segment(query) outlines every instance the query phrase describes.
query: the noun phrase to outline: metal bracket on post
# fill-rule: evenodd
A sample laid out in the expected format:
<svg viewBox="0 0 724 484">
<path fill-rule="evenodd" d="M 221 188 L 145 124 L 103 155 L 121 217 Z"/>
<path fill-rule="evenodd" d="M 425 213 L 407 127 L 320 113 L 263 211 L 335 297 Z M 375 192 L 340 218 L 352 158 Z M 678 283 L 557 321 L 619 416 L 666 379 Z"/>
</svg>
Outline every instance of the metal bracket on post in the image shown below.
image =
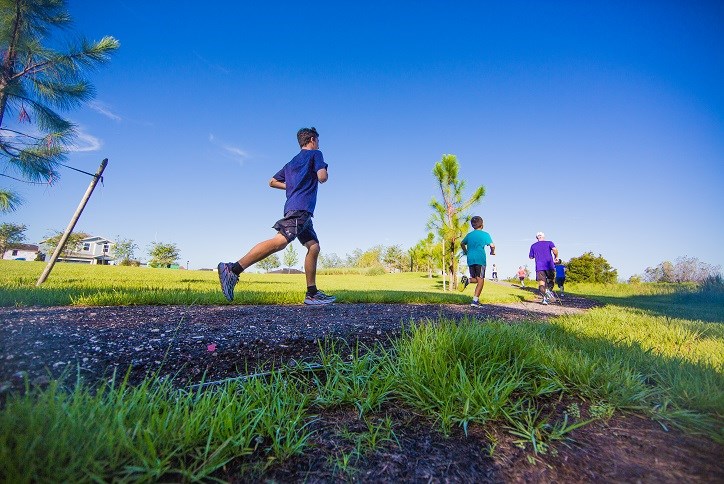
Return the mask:
<svg viewBox="0 0 724 484">
<path fill-rule="evenodd" d="M 48 277 L 65 245 L 88 201 L 98 181 L 102 179 L 102 174 L 108 162 L 107 158 L 102 161 L 100 166 L 89 186 L 75 213 L 72 218 L 61 238 L 45 269 L 36 283 L 36 287 L 41 285 Z"/>
</svg>

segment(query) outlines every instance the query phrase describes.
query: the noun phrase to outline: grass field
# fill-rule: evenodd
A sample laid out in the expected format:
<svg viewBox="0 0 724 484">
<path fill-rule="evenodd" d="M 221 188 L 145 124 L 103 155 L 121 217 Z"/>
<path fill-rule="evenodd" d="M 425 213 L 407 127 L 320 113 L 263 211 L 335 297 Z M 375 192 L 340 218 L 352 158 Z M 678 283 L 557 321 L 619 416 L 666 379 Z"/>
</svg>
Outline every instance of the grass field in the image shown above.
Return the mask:
<svg viewBox="0 0 724 484">
<path fill-rule="evenodd" d="M 202 305 L 227 303 L 220 291 L 217 273 L 209 271 L 193 271 L 114 266 L 96 266 L 73 264 L 56 264 L 48 280 L 38 289 L 35 284 L 46 263 L 0 260 L 0 306 L 6 307 L 75 305 L 79 306 L 196 304 Z M 472 296 L 472 287 L 468 288 L 465 294 L 442 291 L 442 279 L 438 277 L 431 278 L 419 273 L 400 273 L 396 274 L 368 275 L 360 274 L 318 275 L 317 284 L 319 288 L 338 297 L 338 303 L 437 303 L 468 304 Z M 233 304 L 300 304 L 303 300 L 306 286 L 304 274 L 265 274 L 245 273 L 240 276 Z M 486 287 L 481 297 L 482 302 L 514 302 L 535 297 L 530 293 L 490 283 Z"/>
<path fill-rule="evenodd" d="M 343 471 L 353 466 L 354 459 L 395 442 L 395 423 L 379 413 L 386 403 L 411 408 L 443 434 L 458 426 L 467 432 L 472 426 L 503 428 L 534 455 L 542 455 L 574 429 L 619 412 L 635 412 L 724 444 L 724 293 L 720 286 L 703 290 L 691 285 L 611 285 L 570 285 L 569 292 L 588 295 L 606 304 L 585 313 L 514 324 L 469 320 L 456 323 L 446 320 L 419 322 L 390 347 L 347 357 L 348 352 L 330 347 L 321 353 L 322 372 L 312 374 L 281 370 L 268 377 L 228 383 L 205 390 L 177 389 L 167 380 L 149 380 L 139 387 L 109 383 L 93 391 L 81 384 L 68 391 L 58 381 L 45 388 L 7 397 L 0 414 L 0 481 L 12 482 L 112 480 L 203 480 L 231 461 L 241 462 L 253 472 L 263 473 L 264 466 L 308 451 L 309 423 L 327 409 L 348 405 L 356 410 L 369 429 L 356 437 L 357 455 L 330 456 L 330 463 Z M 221 304 L 215 273 L 59 265 L 46 286 L 36 290 L 33 284 L 43 265 L 0 260 L 0 284 L 3 306 L 74 304 Z M 416 273 L 378 276 L 320 276 L 319 287 L 340 296 L 341 302 L 468 302 L 470 294 L 442 293 L 439 281 Z M 244 274 L 238 303 L 300 303 L 303 276 Z M 485 287 L 484 301 L 519 301 L 518 292 L 491 284 Z M 490 442 L 485 452 L 495 452 L 495 442 Z"/>
</svg>

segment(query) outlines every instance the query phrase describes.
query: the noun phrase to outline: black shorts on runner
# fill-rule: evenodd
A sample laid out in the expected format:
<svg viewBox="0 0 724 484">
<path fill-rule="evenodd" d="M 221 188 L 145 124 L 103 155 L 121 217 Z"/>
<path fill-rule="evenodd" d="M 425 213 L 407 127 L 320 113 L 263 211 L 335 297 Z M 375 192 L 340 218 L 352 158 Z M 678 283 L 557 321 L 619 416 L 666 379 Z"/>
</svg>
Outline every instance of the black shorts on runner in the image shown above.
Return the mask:
<svg viewBox="0 0 724 484">
<path fill-rule="evenodd" d="M 485 277 L 485 274 L 486 266 L 485 266 L 474 264 L 469 266 L 470 277 L 472 278 Z"/>
<path fill-rule="evenodd" d="M 308 211 L 292 210 L 285 213 L 284 219 L 280 219 L 272 227 L 280 233 L 290 242 L 297 238 L 303 245 L 312 240 L 320 242 L 313 228 L 312 219 L 312 214 Z"/>
<path fill-rule="evenodd" d="M 558 287 L 561 288 L 564 286 L 565 281 L 565 277 L 561 278 L 560 277 L 556 277 L 555 282 Z"/>
<path fill-rule="evenodd" d="M 555 275 L 555 270 L 553 269 L 548 269 L 550 270 L 538 271 L 536 273 L 536 281 L 551 281 L 554 279 Z"/>
</svg>

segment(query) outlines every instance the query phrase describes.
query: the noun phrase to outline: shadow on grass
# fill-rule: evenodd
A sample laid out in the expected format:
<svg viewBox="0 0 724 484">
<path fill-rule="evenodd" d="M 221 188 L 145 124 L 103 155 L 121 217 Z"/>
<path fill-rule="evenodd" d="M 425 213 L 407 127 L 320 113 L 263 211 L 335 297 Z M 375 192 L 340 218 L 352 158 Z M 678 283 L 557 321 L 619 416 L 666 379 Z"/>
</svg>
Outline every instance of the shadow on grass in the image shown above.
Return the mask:
<svg viewBox="0 0 724 484">
<path fill-rule="evenodd" d="M 653 315 L 710 322 L 724 323 L 724 293 L 711 291 L 679 291 L 669 294 L 622 296 L 607 296 L 584 294 L 577 294 L 598 301 L 604 304 L 643 310 Z"/>
</svg>

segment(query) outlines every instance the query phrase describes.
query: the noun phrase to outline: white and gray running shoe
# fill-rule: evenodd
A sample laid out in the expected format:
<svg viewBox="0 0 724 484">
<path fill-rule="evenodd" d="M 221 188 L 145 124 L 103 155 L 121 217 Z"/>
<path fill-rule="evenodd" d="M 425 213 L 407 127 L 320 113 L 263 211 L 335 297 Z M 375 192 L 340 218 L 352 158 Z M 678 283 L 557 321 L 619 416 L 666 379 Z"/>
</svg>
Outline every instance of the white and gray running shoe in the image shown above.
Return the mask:
<svg viewBox="0 0 724 484">
<path fill-rule="evenodd" d="M 234 297 L 234 288 L 240 277 L 231 271 L 232 263 L 226 263 L 220 262 L 217 267 L 219 280 L 220 282 L 222 291 L 225 297 L 228 301 L 232 301 Z"/>
<path fill-rule="evenodd" d="M 336 297 L 328 295 L 321 291 L 317 291 L 317 293 L 313 295 L 306 295 L 304 302 L 305 305 L 324 305 L 332 303 L 336 300 Z"/>
</svg>

